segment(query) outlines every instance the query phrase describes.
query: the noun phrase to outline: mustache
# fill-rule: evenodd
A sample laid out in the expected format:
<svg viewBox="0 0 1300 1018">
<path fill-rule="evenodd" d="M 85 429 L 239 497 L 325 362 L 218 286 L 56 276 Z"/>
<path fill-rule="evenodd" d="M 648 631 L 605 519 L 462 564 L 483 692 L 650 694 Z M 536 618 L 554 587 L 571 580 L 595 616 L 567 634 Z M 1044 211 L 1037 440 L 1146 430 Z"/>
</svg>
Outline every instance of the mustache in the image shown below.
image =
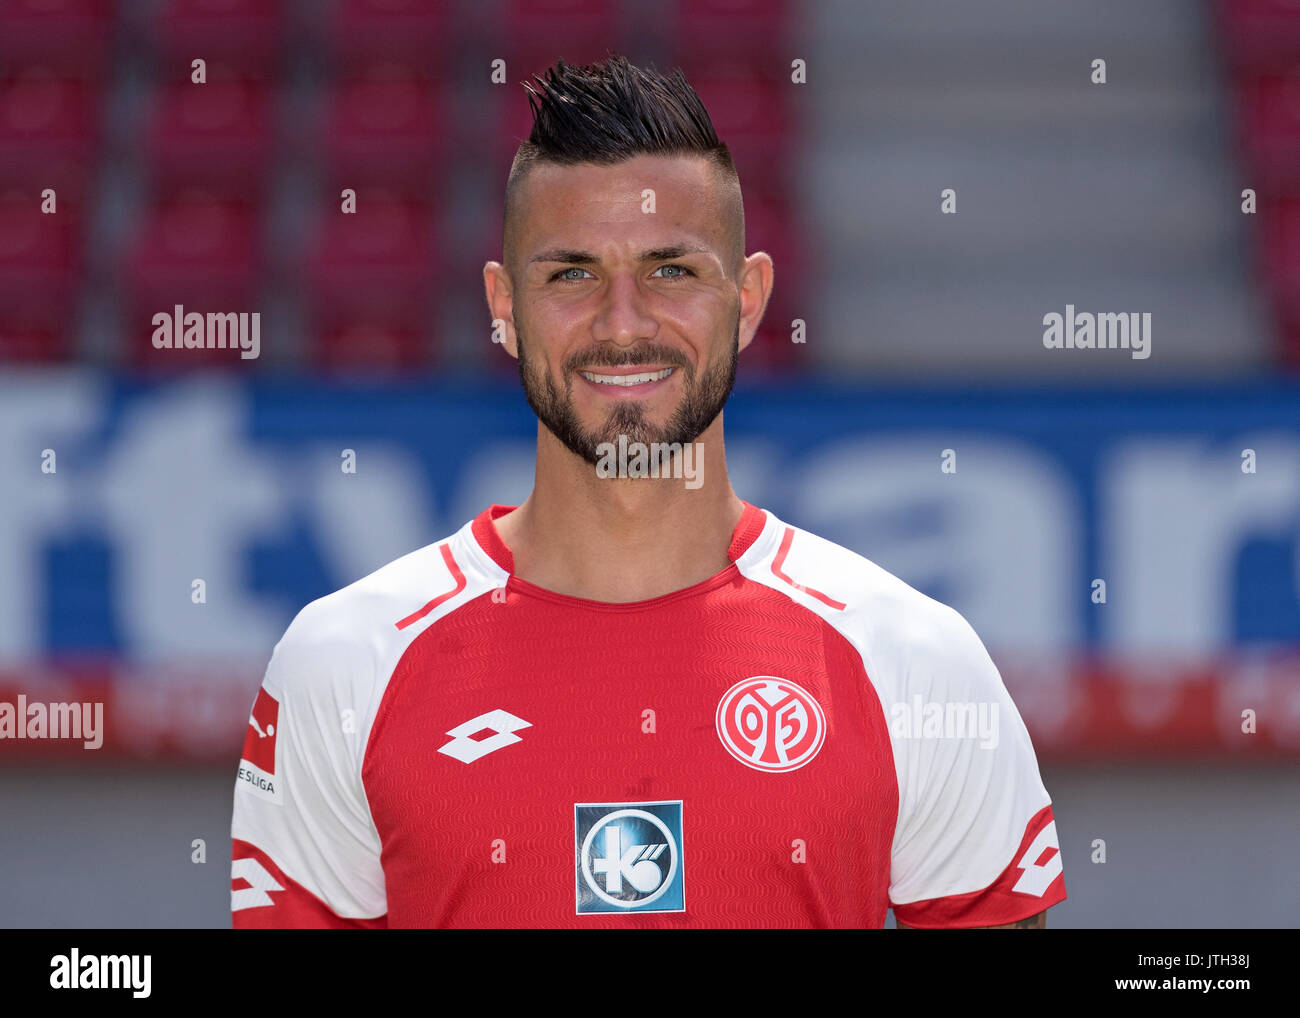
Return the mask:
<svg viewBox="0 0 1300 1018">
<path fill-rule="evenodd" d="M 645 365 L 659 365 L 671 367 L 688 368 L 688 362 L 681 352 L 667 346 L 647 345 L 621 351 L 597 349 L 577 352 L 565 360 L 564 367 L 568 372 L 604 367 L 618 368 Z"/>
</svg>

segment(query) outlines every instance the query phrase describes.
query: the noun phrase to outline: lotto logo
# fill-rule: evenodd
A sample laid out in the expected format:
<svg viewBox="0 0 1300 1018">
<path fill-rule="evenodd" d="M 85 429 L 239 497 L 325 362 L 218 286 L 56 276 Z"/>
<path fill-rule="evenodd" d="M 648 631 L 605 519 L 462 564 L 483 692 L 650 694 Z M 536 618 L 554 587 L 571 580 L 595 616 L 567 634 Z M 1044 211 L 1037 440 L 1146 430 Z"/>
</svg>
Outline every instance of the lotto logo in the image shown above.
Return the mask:
<svg viewBox="0 0 1300 1018">
<path fill-rule="evenodd" d="M 575 830 L 577 913 L 684 912 L 684 871 L 682 851 L 682 802 L 583 804 L 575 804 Z"/>
<path fill-rule="evenodd" d="M 1016 866 L 1022 873 L 1013 887 L 1013 891 L 1041 897 L 1063 871 L 1063 866 L 1055 824 L 1053 820 L 1041 830 L 1022 855 Z"/>
<path fill-rule="evenodd" d="M 257 859 L 250 857 L 232 859 L 232 911 L 274 905 L 275 901 L 271 892 L 283 892 L 284 888 L 274 877 Z"/>
<path fill-rule="evenodd" d="M 496 709 L 469 720 L 446 732 L 453 740 L 438 748 L 439 752 L 468 764 L 502 748 L 522 741 L 520 736 L 513 734 L 517 731 L 532 727 L 531 723 L 500 709 Z"/>
<path fill-rule="evenodd" d="M 716 711 L 716 731 L 723 745 L 733 757 L 753 769 L 772 772 L 792 771 L 810 762 L 820 750 L 825 740 L 826 724 L 822 708 L 808 692 L 793 682 L 773 676 L 756 676 L 737 682 L 723 696 Z"/>
</svg>

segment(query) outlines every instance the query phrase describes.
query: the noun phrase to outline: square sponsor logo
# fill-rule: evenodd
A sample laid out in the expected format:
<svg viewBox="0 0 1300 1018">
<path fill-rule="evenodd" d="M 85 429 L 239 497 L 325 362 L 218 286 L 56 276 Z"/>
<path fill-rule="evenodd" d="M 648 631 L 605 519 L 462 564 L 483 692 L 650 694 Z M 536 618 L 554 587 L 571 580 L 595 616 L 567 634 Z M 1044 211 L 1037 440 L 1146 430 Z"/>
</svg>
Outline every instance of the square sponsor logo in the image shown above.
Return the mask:
<svg viewBox="0 0 1300 1018">
<path fill-rule="evenodd" d="M 682 820 L 682 801 L 638 803 L 575 804 L 576 913 L 684 912 L 684 866 Z"/>
</svg>

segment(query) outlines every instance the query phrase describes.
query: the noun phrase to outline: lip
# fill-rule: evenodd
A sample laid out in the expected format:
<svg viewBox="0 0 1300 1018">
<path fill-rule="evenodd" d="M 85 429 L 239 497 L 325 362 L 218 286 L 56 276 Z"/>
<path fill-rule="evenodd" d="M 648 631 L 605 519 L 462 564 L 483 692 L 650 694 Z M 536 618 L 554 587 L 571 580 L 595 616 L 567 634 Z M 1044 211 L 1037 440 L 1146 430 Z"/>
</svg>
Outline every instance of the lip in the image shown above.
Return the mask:
<svg viewBox="0 0 1300 1018">
<path fill-rule="evenodd" d="M 637 365 L 629 367 L 603 367 L 582 369 L 597 374 L 616 376 L 623 376 L 663 371 L 672 368 L 672 372 L 666 378 L 631 386 L 619 386 L 592 382 L 579 371 L 577 375 L 588 388 L 597 392 L 606 398 L 619 399 L 642 398 L 669 384 L 677 375 L 679 370 L 676 366 L 668 365 L 657 366 L 647 365 Z"/>
</svg>

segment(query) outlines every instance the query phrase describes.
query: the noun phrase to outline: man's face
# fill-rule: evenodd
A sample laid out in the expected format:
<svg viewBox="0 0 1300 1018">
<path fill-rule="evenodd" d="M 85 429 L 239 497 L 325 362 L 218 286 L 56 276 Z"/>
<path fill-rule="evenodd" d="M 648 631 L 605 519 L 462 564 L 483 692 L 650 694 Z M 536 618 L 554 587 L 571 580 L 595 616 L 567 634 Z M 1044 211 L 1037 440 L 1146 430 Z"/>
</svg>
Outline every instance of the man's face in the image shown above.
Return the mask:
<svg viewBox="0 0 1300 1018">
<path fill-rule="evenodd" d="M 613 167 L 539 165 L 524 182 L 519 208 L 513 309 L 521 380 L 529 403 L 541 422 L 572 452 L 595 465 L 598 445 L 626 435 L 629 442 L 684 443 L 694 441 L 717 418 L 733 387 L 740 344 L 740 304 L 721 190 L 707 161 L 695 158 L 639 157 Z"/>
</svg>

